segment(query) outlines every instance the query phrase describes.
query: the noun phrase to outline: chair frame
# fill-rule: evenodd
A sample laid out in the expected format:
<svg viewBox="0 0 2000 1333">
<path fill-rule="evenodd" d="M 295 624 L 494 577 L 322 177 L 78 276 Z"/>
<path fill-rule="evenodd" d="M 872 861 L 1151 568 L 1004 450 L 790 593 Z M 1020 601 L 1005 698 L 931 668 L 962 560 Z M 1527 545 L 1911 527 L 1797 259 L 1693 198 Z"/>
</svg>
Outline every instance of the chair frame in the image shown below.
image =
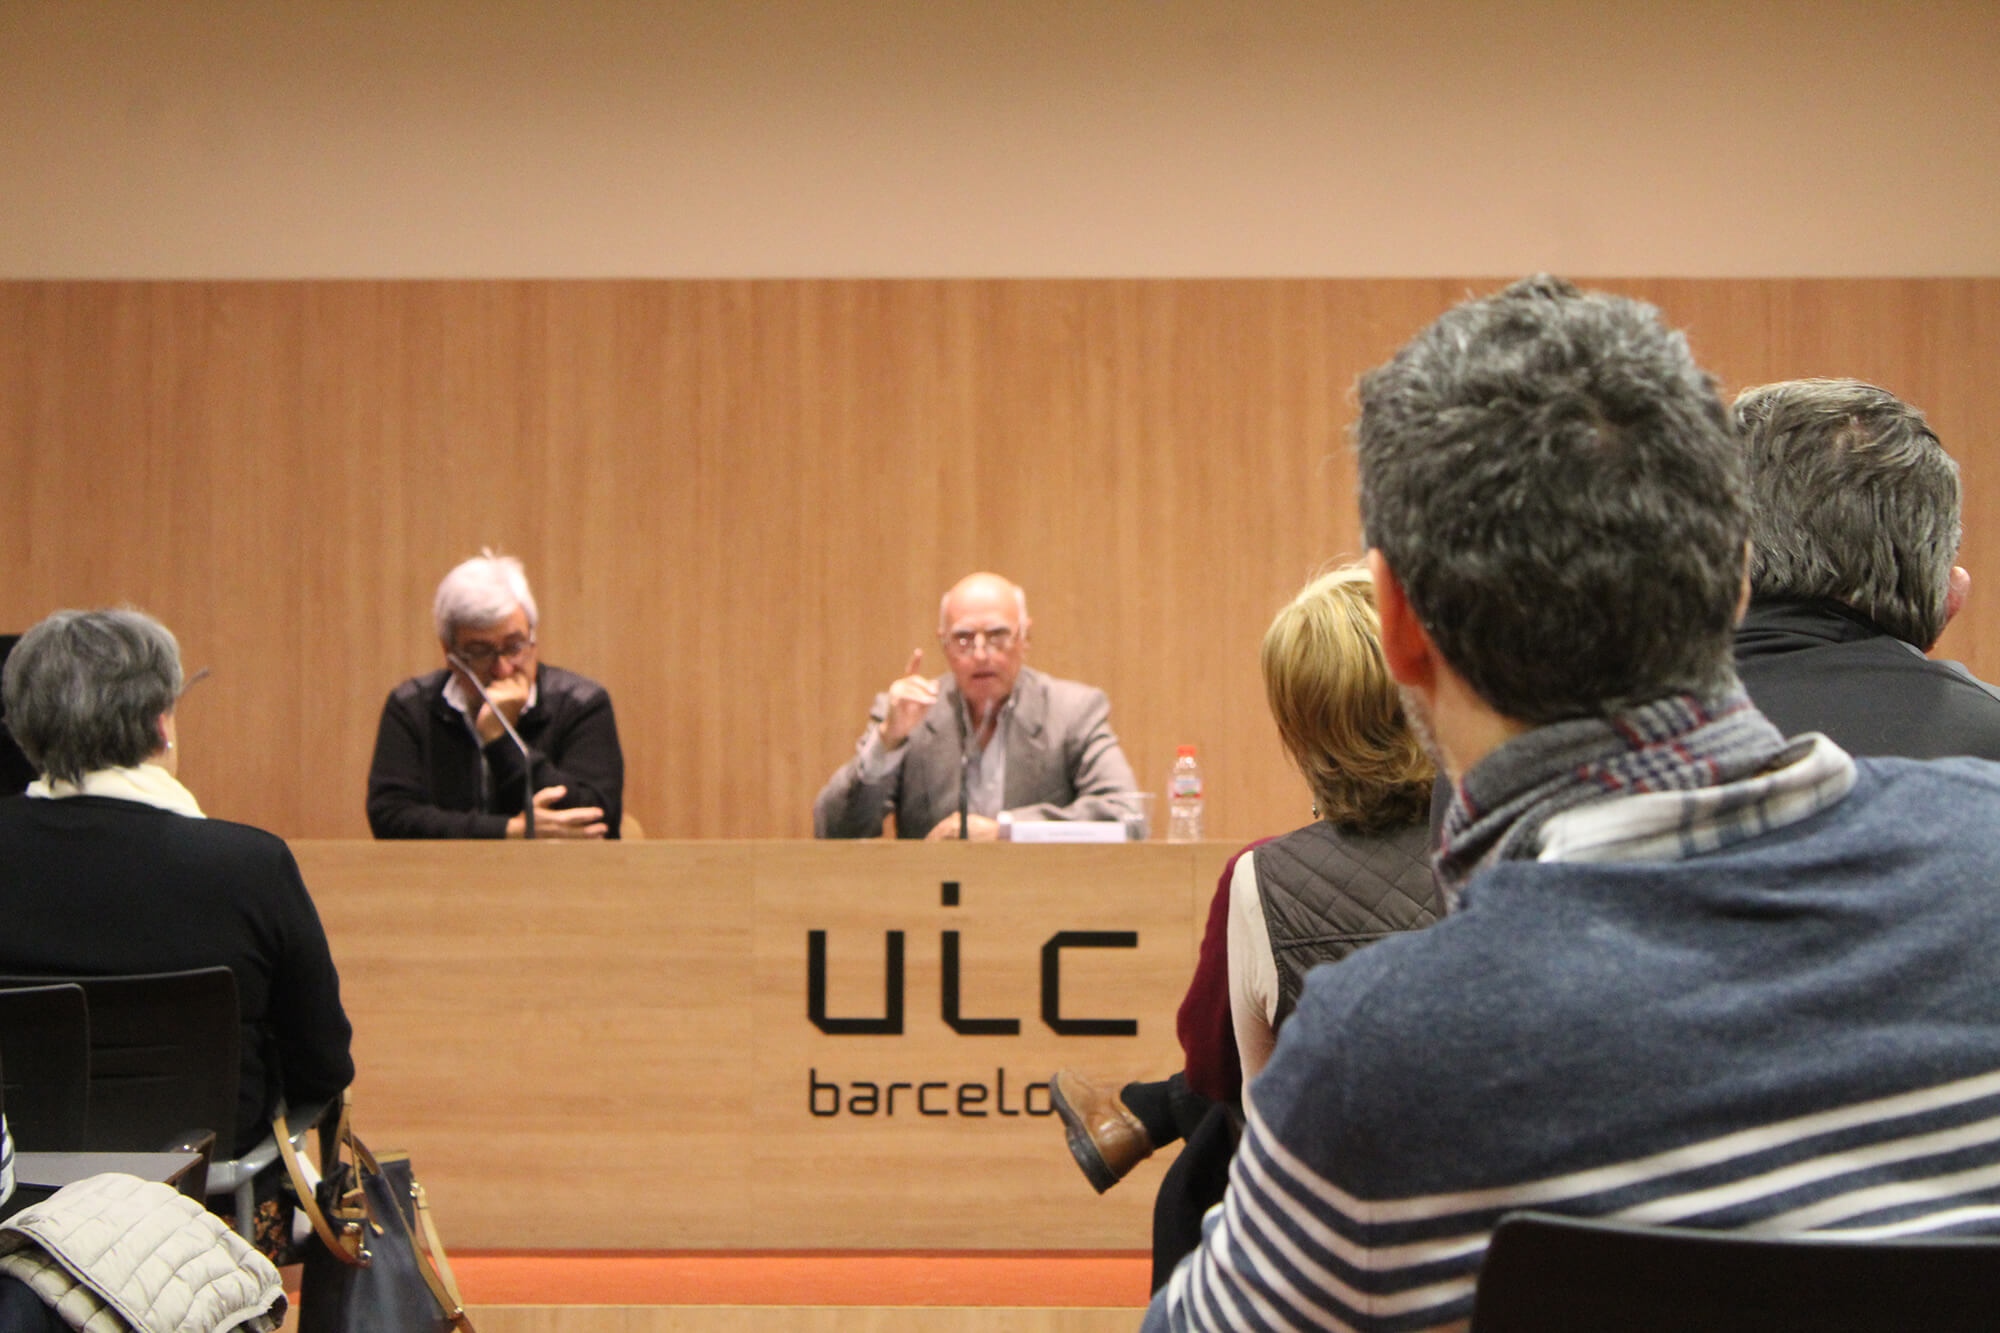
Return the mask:
<svg viewBox="0 0 2000 1333">
<path fill-rule="evenodd" d="M 205 1086 L 212 1086 L 209 1114 L 198 1118 L 218 1120 L 215 1124 L 166 1124 L 163 1120 L 152 1127 L 150 1141 L 107 1144 L 95 1128 L 86 1129 L 85 1148 L 195 1149 L 205 1134 L 214 1140 L 217 1152 L 230 1152 L 235 1141 L 237 1088 L 240 1069 L 238 1016 L 234 973 L 225 966 L 176 972 L 68 977 L 0 975 L 0 989 L 25 989 L 67 984 L 80 987 L 94 1016 L 151 1010 L 157 1003 L 147 997 L 150 989 L 185 994 L 190 986 L 197 988 L 196 1001 L 210 1011 L 203 1017 L 214 1022 L 226 988 L 229 1009 L 226 1068 L 218 1053 L 199 1052 L 211 1067 Z M 207 1162 L 205 1194 L 232 1196 L 235 1229 L 245 1240 L 255 1241 L 255 1178 L 278 1161 L 277 1141 L 268 1132 L 240 1158 L 212 1158 Z M 302 1147 L 307 1133 L 324 1115 L 328 1102 L 292 1110 L 278 1104 L 295 1146 Z M 95 1058 L 104 1046 L 97 1021 L 91 1027 L 93 1087 L 102 1087 L 101 1077 L 118 1077 L 116 1054 L 104 1060 Z M 195 1046 L 192 1032 L 183 1041 L 179 1033 L 167 1038 L 176 1045 Z"/>
</svg>

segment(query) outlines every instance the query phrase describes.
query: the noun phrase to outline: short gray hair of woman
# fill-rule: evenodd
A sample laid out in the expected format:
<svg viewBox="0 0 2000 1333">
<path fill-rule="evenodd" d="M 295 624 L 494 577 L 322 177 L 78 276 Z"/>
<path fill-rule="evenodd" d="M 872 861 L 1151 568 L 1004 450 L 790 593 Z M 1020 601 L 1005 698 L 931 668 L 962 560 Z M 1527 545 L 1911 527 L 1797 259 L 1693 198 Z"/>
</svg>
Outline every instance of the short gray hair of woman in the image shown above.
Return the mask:
<svg viewBox="0 0 2000 1333">
<path fill-rule="evenodd" d="M 159 752 L 163 743 L 157 720 L 173 709 L 184 680 L 175 636 L 156 619 L 133 609 L 59 610 L 33 627 L 17 642 L 0 675 L 0 700 L 5 702 L 6 724 L 25 756 L 45 777 L 75 782 L 93 770 L 135 766 Z"/>
<path fill-rule="evenodd" d="M 516 606 L 524 611 L 531 631 L 538 625 L 538 610 L 521 562 L 517 557 L 499 555 L 489 548 L 455 566 L 438 585 L 433 606 L 434 623 L 440 642 L 451 649 L 458 629 L 489 627 L 506 618 Z"/>
</svg>

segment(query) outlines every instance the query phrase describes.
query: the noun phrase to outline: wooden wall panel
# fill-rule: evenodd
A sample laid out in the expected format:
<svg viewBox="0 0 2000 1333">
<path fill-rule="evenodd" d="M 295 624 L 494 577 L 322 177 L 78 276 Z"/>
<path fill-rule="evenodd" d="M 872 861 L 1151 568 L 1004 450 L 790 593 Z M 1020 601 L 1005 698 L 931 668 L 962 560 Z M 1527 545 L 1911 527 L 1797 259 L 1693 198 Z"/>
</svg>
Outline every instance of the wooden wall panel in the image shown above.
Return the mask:
<svg viewBox="0 0 2000 1333">
<path fill-rule="evenodd" d="M 1107 687 L 1129 756 L 1156 789 L 1178 742 L 1199 743 L 1211 785 L 1211 835 L 1242 840 L 1302 823 L 1308 800 L 1279 753 L 1256 675 L 1256 644 L 1271 613 L 1322 561 L 1358 548 L 1345 430 L 1353 378 L 1481 280 L 0 283 L 0 627 L 21 628 L 57 606 L 133 602 L 179 631 L 189 663 L 217 671 L 183 707 L 184 774 L 211 811 L 300 837 L 363 835 L 362 790 L 381 699 L 400 677 L 436 664 L 428 598 L 450 563 L 489 542 L 525 558 L 543 607 L 545 656 L 611 686 L 626 740 L 630 807 L 652 833 L 685 838 L 805 836 L 813 793 L 854 741 L 868 700 L 931 635 L 936 597 L 959 573 L 994 566 L 1029 588 L 1037 664 Z M 1610 281 L 1661 303 L 1729 387 L 1805 373 L 1871 377 L 1924 406 L 1965 466 L 1972 603 L 1944 647 L 1986 675 L 2000 675 L 2000 616 L 1987 613 L 2000 562 L 1984 535 L 2000 498 L 2000 466 L 1987 424 L 2000 418 L 2000 280 Z"/>
</svg>

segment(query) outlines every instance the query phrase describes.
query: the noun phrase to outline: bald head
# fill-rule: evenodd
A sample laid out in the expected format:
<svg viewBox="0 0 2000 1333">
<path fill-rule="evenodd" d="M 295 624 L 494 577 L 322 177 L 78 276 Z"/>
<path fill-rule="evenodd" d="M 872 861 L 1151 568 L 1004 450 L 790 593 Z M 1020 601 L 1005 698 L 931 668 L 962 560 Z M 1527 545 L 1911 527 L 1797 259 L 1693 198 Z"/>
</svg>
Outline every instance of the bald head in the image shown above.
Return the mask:
<svg viewBox="0 0 2000 1333">
<path fill-rule="evenodd" d="M 975 714 L 983 717 L 1009 696 L 1022 665 L 1030 627 L 1023 589 L 1001 575 L 981 571 L 964 577 L 945 594 L 940 605 L 939 637 L 962 695 Z"/>
<path fill-rule="evenodd" d="M 1017 626 L 1024 630 L 1028 623 L 1024 590 L 1003 576 L 990 572 L 976 572 L 966 576 L 945 593 L 940 601 L 939 633 L 946 634 L 954 616 L 954 604 L 975 600 L 982 603 L 997 599 L 1011 600 Z"/>
</svg>

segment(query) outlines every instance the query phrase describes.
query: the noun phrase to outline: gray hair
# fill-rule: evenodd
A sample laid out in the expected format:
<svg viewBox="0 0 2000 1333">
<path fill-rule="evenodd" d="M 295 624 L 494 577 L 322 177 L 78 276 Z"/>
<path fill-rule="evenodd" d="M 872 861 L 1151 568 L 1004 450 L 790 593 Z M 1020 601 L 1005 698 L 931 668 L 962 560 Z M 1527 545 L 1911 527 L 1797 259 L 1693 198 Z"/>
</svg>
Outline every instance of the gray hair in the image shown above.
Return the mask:
<svg viewBox="0 0 2000 1333">
<path fill-rule="evenodd" d="M 517 606 L 525 612 L 530 630 L 538 625 L 538 610 L 520 559 L 483 548 L 480 555 L 461 562 L 446 575 L 437 588 L 433 609 L 434 623 L 440 641 L 450 647 L 459 628 L 486 628 L 506 618 Z"/>
<path fill-rule="evenodd" d="M 1733 414 L 1747 456 L 1754 503 L 1750 576 L 1758 596 L 1832 599 L 1860 612 L 1892 635 L 1927 651 L 1944 631 L 1950 570 L 1961 540 L 1959 470 L 1919 411 L 1880 388 L 1853 379 L 1808 379 L 1748 388 L 1736 400 Z"/>
<path fill-rule="evenodd" d="M 1683 335 L 1665 327 L 1654 307 L 1540 275 L 1449 311 L 1359 383 L 1358 453 L 1362 520 L 1368 543 L 1380 551 L 1443 660 L 1502 716 L 1532 724 L 1605 714 L 1674 692 L 1710 695 L 1734 683 L 1731 649 L 1749 519 L 1743 460 L 1712 379 L 1696 366 Z"/>
<path fill-rule="evenodd" d="M 176 638 L 160 622 L 134 609 L 60 610 L 34 626 L 17 643 L 0 674 L 0 701 L 4 701 L 7 727 L 32 765 L 48 778 L 76 781 L 95 769 L 136 766 L 162 749 L 158 718 L 172 710 L 183 683 Z"/>
</svg>

